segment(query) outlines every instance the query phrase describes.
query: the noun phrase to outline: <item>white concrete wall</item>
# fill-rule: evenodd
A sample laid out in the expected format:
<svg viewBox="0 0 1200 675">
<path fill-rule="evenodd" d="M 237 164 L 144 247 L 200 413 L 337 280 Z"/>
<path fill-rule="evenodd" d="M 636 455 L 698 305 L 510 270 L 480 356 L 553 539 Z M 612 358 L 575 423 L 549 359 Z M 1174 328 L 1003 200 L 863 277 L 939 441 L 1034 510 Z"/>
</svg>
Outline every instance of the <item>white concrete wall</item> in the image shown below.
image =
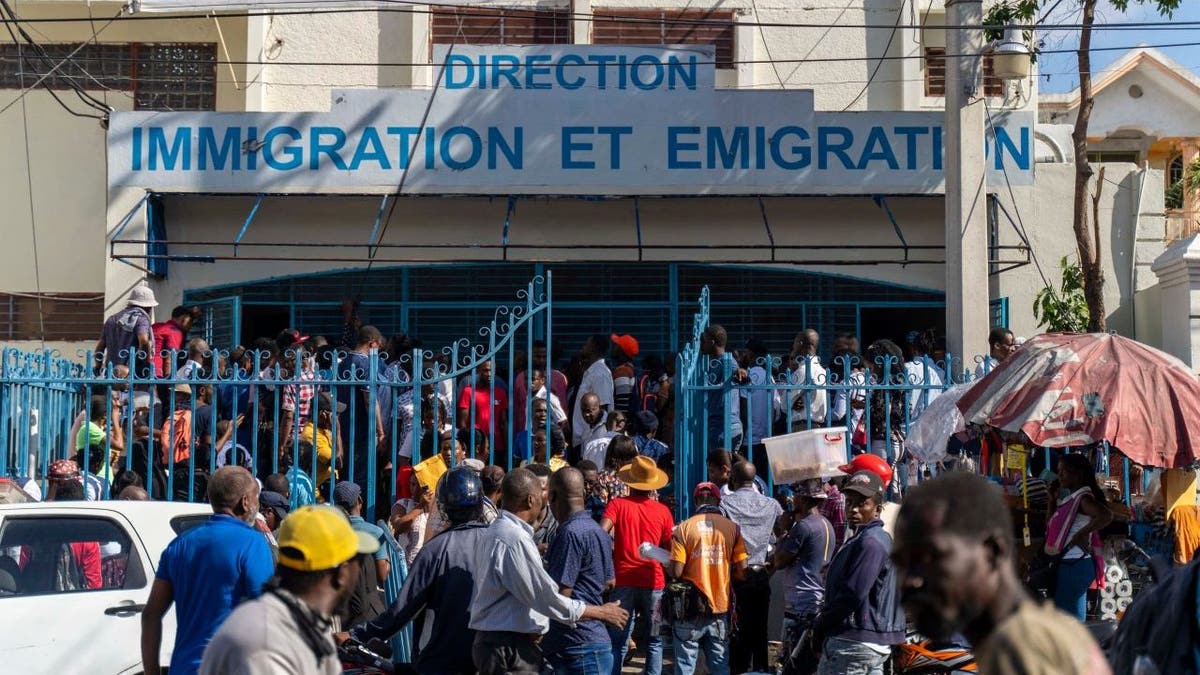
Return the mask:
<svg viewBox="0 0 1200 675">
<path fill-rule="evenodd" d="M 97 120 L 74 117 L 60 107 L 46 91 L 34 91 L 0 116 L 0 227 L 4 245 L 0 247 L 0 289 L 29 292 L 90 292 L 105 288 L 106 250 L 106 134 Z M 157 22 L 116 22 L 99 32 L 101 42 L 220 42 L 216 24 L 211 18 Z M 93 38 L 92 29 L 87 22 L 27 24 L 32 36 L 42 44 L 83 42 Z M 82 2 L 17 2 L 14 9 L 21 18 L 87 17 L 89 8 Z M 221 24 L 229 54 L 218 48 L 218 59 L 246 61 L 246 18 L 222 18 Z M 218 69 L 217 107 L 222 110 L 244 109 L 245 93 L 235 85 L 227 65 Z M 118 110 L 133 109 L 132 93 L 97 90 L 94 94 Z M 91 5 L 98 27 L 118 11 L 118 3 L 101 2 Z M 0 89 L 0 109 L 17 100 L 20 91 Z M 87 110 L 70 92 L 58 95 L 77 111 Z M 7 32 L 0 32 L 0 41 L 9 41 Z M 244 66 L 238 82 L 244 86 Z M 25 151 L 28 130 L 29 155 Z M 34 223 L 37 243 L 34 248 Z"/>
<path fill-rule="evenodd" d="M 1148 136 L 1156 138 L 1191 137 L 1197 134 L 1196 111 L 1200 106 L 1200 97 L 1176 79 L 1150 64 L 1143 63 L 1118 81 L 1100 91 L 1095 98 L 1095 105 L 1089 123 L 1089 137 L 1102 138 L 1120 131 L 1139 131 Z M 1076 108 L 1043 116 L 1045 121 L 1063 124 L 1073 124 L 1077 113 Z M 1142 95 L 1138 99 L 1131 96 L 1130 89 L 1134 86 L 1141 87 Z"/>
<path fill-rule="evenodd" d="M 1155 344 L 1161 340 L 1161 331 L 1154 329 L 1158 300 L 1153 288 L 1158 280 L 1149 268 L 1163 248 L 1162 172 L 1153 170 L 1147 172 L 1140 207 L 1137 200 L 1142 183 L 1142 170 L 1131 164 L 1107 164 L 1100 208 L 1102 256 L 1105 268 L 1105 300 L 1110 330 Z M 1016 221 L 1019 212 L 1029 238 L 1032 250 L 1049 280 L 1057 288 L 1061 278 L 1059 260 L 1066 255 L 1076 259 L 1076 242 L 1072 227 L 1072 201 L 1075 169 L 1070 165 L 1038 164 L 1035 188 L 1015 188 L 1015 202 L 1003 190 L 1000 194 L 1001 201 Z M 1045 285 L 1034 264 L 992 277 L 993 297 L 1009 297 L 1010 325 L 1017 335 L 1031 336 L 1041 332 L 1032 314 L 1033 299 Z M 1003 245 L 1015 245 L 1021 242 L 1012 227 L 1001 214 L 1000 238 Z M 1135 299 L 1135 273 L 1138 294 Z"/>
</svg>

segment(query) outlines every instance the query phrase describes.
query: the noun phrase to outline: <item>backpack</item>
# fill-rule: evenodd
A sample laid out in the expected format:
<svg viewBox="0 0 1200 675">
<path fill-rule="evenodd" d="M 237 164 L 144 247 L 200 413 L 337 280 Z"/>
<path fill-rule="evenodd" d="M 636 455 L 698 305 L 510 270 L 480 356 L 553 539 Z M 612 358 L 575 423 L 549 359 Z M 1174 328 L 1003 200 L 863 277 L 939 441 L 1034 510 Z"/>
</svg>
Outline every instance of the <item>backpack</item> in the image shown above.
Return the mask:
<svg viewBox="0 0 1200 675">
<path fill-rule="evenodd" d="M 655 384 L 650 375 L 643 372 L 635 378 L 635 382 L 633 394 L 633 411 L 635 415 L 639 412 L 646 410 L 653 412 L 657 415 L 657 394 Z"/>
<path fill-rule="evenodd" d="M 386 608 L 383 595 L 379 590 L 380 582 L 373 554 L 358 554 L 361 571 L 356 585 L 349 595 L 343 600 L 337 612 L 343 627 L 355 626 L 374 619 L 384 612 Z"/>
<path fill-rule="evenodd" d="M 1119 625 L 1109 655 L 1115 673 L 1134 673 L 1134 665 L 1140 656 L 1148 657 L 1162 674 L 1183 675 L 1197 672 L 1193 649 L 1200 637 L 1200 630 L 1197 625 L 1197 583 L 1200 578 L 1200 558 L 1185 566 L 1167 573 L 1162 561 L 1155 561 L 1155 577 L 1160 580 L 1153 588 L 1143 591 L 1128 608 Z"/>
</svg>

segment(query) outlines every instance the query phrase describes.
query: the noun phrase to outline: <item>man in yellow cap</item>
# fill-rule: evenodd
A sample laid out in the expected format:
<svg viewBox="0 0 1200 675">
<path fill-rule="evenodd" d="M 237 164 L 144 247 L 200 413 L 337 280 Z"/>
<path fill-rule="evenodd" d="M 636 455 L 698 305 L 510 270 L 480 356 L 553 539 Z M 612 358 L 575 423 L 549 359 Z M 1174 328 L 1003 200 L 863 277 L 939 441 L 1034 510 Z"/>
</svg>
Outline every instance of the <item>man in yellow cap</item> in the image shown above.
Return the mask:
<svg viewBox="0 0 1200 675">
<path fill-rule="evenodd" d="M 277 575 L 260 598 L 244 603 L 233 612 L 217 632 L 205 651 L 200 673 L 207 675 L 334 675 L 342 672 L 334 640 L 330 618 L 341 600 L 355 588 L 360 572 L 358 555 L 375 553 L 380 542 L 368 534 L 354 530 L 345 514 L 334 506 L 312 505 L 295 510 L 283 522 L 277 534 L 279 549 Z"/>
</svg>

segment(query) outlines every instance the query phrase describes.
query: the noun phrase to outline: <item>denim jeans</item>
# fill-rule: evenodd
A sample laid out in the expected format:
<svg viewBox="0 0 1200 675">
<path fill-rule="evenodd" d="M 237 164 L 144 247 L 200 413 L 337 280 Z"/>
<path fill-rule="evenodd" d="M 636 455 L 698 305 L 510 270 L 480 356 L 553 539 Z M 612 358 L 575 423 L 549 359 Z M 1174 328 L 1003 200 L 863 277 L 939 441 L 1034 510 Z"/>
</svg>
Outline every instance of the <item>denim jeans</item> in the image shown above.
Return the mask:
<svg viewBox="0 0 1200 675">
<path fill-rule="evenodd" d="M 783 633 L 778 657 L 778 661 L 782 675 L 789 675 L 799 672 L 812 672 L 813 668 L 809 667 L 809 662 L 819 660 L 819 655 L 814 653 L 812 647 L 812 641 L 806 634 L 816 617 L 817 610 L 814 608 L 794 613 L 785 611 L 783 626 Z"/>
<path fill-rule="evenodd" d="M 816 675 L 883 675 L 888 654 L 882 654 L 860 642 L 833 637 L 826 639 Z"/>
<path fill-rule="evenodd" d="M 695 672 L 700 651 L 704 651 L 708 672 L 712 675 L 729 675 L 730 669 L 728 658 L 728 614 L 722 614 L 689 622 L 677 621 L 673 627 L 675 666 L 675 675 L 691 675 Z"/>
<path fill-rule="evenodd" d="M 1087 590 L 1096 577 L 1096 569 L 1094 559 L 1090 556 L 1076 559 L 1063 559 L 1058 566 L 1056 589 L 1054 596 L 1054 602 L 1056 607 L 1066 613 L 1076 617 L 1080 621 L 1086 621 L 1087 595 Z"/>
<path fill-rule="evenodd" d="M 631 614 L 625 628 L 620 630 L 609 628 L 609 633 L 612 640 L 612 652 L 613 658 L 612 675 L 620 675 L 623 662 L 628 651 L 628 643 L 633 634 L 637 617 L 642 616 L 647 625 L 649 634 L 645 642 L 647 655 L 645 670 L 646 675 L 661 675 L 663 647 L 661 635 L 661 603 L 663 591 L 644 588 L 618 586 L 612 589 L 608 598 L 610 602 L 619 602 L 622 607 Z"/>
<path fill-rule="evenodd" d="M 610 675 L 613 669 L 613 651 L 611 643 L 583 645 L 569 648 L 545 655 L 546 665 L 543 674 L 566 675 Z"/>
</svg>

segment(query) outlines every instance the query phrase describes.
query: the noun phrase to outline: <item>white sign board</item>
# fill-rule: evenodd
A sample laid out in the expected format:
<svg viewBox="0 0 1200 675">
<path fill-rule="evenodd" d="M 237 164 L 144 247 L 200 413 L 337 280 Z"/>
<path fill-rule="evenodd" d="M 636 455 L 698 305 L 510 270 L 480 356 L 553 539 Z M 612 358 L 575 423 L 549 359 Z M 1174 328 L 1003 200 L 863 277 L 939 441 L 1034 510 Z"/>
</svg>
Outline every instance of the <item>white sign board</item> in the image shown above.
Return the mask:
<svg viewBox="0 0 1200 675">
<path fill-rule="evenodd" d="M 394 192 L 402 181 L 406 194 L 630 195 L 769 194 L 916 194 L 940 192 L 943 184 L 943 114 L 936 112 L 815 112 L 812 91 L 719 90 L 714 88 L 715 70 L 712 48 L 640 48 L 593 46 L 463 47 L 435 56 L 449 63 L 438 89 L 359 90 L 336 92 L 330 112 L 267 113 L 155 112 L 114 113 L 109 129 L 109 185 L 186 192 Z M 986 136 L 989 183 L 1002 186 L 1004 168 L 1014 185 L 1033 182 L 1033 114 L 1013 114 Z"/>
</svg>

